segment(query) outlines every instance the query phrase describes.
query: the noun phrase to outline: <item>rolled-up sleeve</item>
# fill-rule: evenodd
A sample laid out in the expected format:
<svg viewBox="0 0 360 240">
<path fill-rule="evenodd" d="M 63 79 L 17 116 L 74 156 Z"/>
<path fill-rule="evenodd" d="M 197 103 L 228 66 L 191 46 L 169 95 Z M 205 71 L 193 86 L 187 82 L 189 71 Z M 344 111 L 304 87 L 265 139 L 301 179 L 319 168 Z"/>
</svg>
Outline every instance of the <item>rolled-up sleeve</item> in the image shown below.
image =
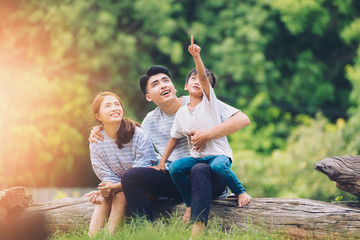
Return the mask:
<svg viewBox="0 0 360 240">
<path fill-rule="evenodd" d="M 217 101 L 219 108 L 221 116 L 222 123 L 228 119 L 236 113 L 241 111 L 240 110 L 233 107 L 217 99 Z"/>
</svg>

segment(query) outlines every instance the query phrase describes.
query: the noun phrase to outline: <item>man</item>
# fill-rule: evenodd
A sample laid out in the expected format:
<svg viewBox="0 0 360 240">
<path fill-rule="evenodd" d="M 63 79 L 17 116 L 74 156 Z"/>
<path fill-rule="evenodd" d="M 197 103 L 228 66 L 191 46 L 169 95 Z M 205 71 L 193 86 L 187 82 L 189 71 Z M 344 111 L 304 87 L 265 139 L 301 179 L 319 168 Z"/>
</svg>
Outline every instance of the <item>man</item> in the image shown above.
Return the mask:
<svg viewBox="0 0 360 240">
<path fill-rule="evenodd" d="M 189 102 L 189 97 L 184 97 L 178 98 L 176 95 L 176 90 L 170 78 L 170 74 L 166 68 L 159 66 L 152 66 L 148 70 L 140 79 L 140 86 L 145 96 L 147 101 L 155 103 L 158 107 L 146 115 L 141 127 L 147 132 L 155 148 L 161 155 L 164 153 L 166 145 L 170 137 L 170 131 L 174 120 L 175 114 L 181 106 Z M 151 220 L 153 217 L 151 212 L 150 205 L 145 194 L 149 194 L 180 199 L 180 195 L 172 181 L 168 171 L 162 172 L 152 168 L 133 168 L 124 172 L 122 176 L 122 184 L 125 196 L 127 200 L 129 209 L 139 215 L 144 216 Z M 194 166 L 191 170 L 189 178 L 192 185 L 192 192 L 191 219 L 197 219 L 193 226 L 192 233 L 192 237 L 198 236 L 202 231 L 207 222 L 212 197 L 219 197 L 224 191 L 226 186 L 222 178 L 211 173 L 209 165 L 201 163 Z M 190 133 L 192 142 L 196 150 L 201 151 L 209 140 L 229 135 L 241 129 L 250 123 L 249 118 L 243 113 L 219 101 L 221 116 L 223 123 L 205 131 L 195 130 Z M 180 139 L 178 144 L 168 159 L 169 163 L 178 159 L 189 156 L 189 151 L 186 137 Z"/>
</svg>

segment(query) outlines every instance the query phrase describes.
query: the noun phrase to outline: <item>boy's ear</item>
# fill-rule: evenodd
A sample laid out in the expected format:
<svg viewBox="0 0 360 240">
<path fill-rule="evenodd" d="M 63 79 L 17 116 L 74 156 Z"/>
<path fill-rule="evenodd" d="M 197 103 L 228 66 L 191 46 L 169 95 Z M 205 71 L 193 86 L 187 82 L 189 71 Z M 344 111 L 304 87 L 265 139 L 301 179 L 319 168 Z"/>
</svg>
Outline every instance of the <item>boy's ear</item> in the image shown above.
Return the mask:
<svg viewBox="0 0 360 240">
<path fill-rule="evenodd" d="M 149 94 L 145 94 L 146 99 L 148 102 L 152 102 L 152 99 Z"/>
<path fill-rule="evenodd" d="M 188 86 L 187 88 L 187 83 L 185 83 L 184 91 L 185 89 L 187 92 L 188 88 L 187 90 Z"/>
</svg>

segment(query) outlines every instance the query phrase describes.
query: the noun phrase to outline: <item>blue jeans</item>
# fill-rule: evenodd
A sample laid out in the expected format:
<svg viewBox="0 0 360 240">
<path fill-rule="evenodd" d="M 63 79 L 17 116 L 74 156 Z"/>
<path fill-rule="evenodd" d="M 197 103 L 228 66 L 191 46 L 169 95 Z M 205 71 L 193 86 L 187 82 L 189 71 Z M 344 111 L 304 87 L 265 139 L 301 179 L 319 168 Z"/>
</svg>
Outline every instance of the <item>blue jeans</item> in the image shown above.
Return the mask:
<svg viewBox="0 0 360 240">
<path fill-rule="evenodd" d="M 126 170 L 121 177 L 121 181 L 125 196 L 127 200 L 129 210 L 136 215 L 141 217 L 143 216 L 150 220 L 154 219 L 151 209 L 151 206 L 146 197 L 145 193 L 178 199 L 182 197 L 178 191 L 171 178 L 168 171 L 164 173 L 151 168 L 142 168 L 138 167 Z M 191 183 L 192 194 L 191 217 L 191 221 L 200 221 L 207 224 L 211 203 L 211 199 L 219 196 L 224 192 L 226 185 L 222 178 L 212 173 L 209 165 L 203 163 L 199 163 L 192 167 L 188 176 Z"/>
<path fill-rule="evenodd" d="M 207 164 L 211 167 L 211 171 L 217 175 L 223 178 L 225 182 L 232 192 L 237 195 L 245 192 L 245 190 L 241 183 L 236 176 L 230 169 L 231 165 L 231 161 L 229 157 L 222 155 L 218 155 L 214 156 L 210 156 L 202 158 L 198 158 L 190 157 L 180 159 L 175 161 L 170 164 L 169 168 L 169 172 L 172 179 L 175 185 L 179 191 L 187 207 L 191 207 L 191 186 L 189 180 L 187 176 L 194 165 L 198 163 L 203 163 Z"/>
</svg>

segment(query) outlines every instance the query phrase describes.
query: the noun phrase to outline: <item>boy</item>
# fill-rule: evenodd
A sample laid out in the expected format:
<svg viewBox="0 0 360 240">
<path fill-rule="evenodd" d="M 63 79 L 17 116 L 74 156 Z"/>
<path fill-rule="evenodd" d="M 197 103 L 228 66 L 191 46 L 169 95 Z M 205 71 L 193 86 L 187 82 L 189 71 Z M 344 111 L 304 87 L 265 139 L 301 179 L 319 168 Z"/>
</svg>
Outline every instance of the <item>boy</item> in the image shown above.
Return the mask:
<svg viewBox="0 0 360 240">
<path fill-rule="evenodd" d="M 210 165 L 213 172 L 223 177 L 231 190 L 237 195 L 239 208 L 249 203 L 251 198 L 245 191 L 240 182 L 235 175 L 230 169 L 232 155 L 232 151 L 226 137 L 219 138 L 210 140 L 206 146 L 201 151 L 193 148 L 191 141 L 191 131 L 195 129 L 205 130 L 213 127 L 221 123 L 219 108 L 213 88 L 216 82 L 214 75 L 205 68 L 200 56 L 200 52 L 201 48 L 193 43 L 193 37 L 191 37 L 191 44 L 188 49 L 190 53 L 193 57 L 196 65 L 196 70 L 191 70 L 188 75 L 186 80 L 185 89 L 189 92 L 190 100 L 189 104 L 181 107 L 176 114 L 171 133 L 171 137 L 159 164 L 156 168 L 159 170 L 164 170 L 166 161 L 176 146 L 178 142 L 183 136 L 187 136 L 190 150 L 191 157 L 179 159 L 171 163 L 169 167 L 169 171 L 172 179 L 182 196 L 186 204 L 186 212 L 184 216 L 184 221 L 187 221 L 191 212 L 191 187 L 187 175 L 192 167 L 198 163 L 206 163 Z"/>
</svg>

